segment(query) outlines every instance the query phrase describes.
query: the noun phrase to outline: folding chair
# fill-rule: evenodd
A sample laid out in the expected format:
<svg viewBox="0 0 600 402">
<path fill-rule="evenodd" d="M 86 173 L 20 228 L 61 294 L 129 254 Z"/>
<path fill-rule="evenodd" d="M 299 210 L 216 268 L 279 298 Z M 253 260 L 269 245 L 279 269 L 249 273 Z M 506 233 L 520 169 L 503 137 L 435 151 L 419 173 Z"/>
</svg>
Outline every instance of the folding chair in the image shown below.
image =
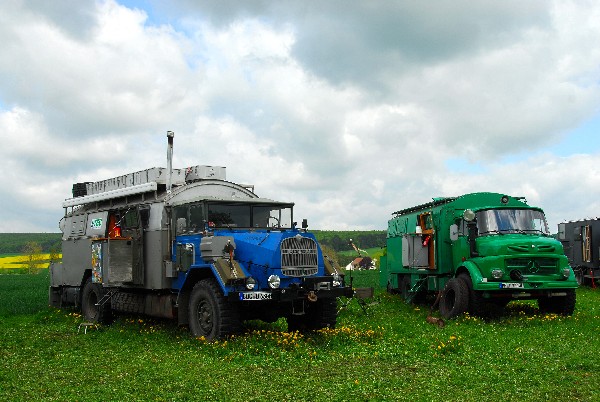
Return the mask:
<svg viewBox="0 0 600 402">
<path fill-rule="evenodd" d="M 350 304 L 352 300 L 356 300 L 359 305 L 363 311 L 366 316 L 368 314 L 367 307 L 371 305 L 378 303 L 374 301 L 368 302 L 368 300 L 374 298 L 374 287 L 365 287 L 363 288 L 354 288 L 353 297 L 347 300 L 346 302 L 342 304 L 338 310 L 338 314 L 342 310 L 346 308 Z"/>
</svg>

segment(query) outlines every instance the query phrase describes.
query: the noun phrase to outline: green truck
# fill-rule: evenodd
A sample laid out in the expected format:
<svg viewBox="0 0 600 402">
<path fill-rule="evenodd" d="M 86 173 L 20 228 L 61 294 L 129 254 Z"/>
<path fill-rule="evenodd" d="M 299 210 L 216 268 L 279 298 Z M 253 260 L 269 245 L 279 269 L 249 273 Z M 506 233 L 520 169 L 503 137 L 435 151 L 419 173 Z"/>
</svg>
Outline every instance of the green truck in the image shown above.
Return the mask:
<svg viewBox="0 0 600 402">
<path fill-rule="evenodd" d="M 512 299 L 536 299 L 541 312 L 572 315 L 575 307 L 577 282 L 559 241 L 550 236 L 543 209 L 528 205 L 523 197 L 516 197 L 495 193 L 471 193 L 459 197 L 435 198 L 431 202 L 395 212 L 388 224 L 386 251 L 380 262 L 380 285 L 392 293 L 400 293 L 407 302 L 413 302 L 431 295 L 437 295 L 441 317 L 449 319 L 467 312 L 473 315 L 484 316 L 499 313 Z"/>
</svg>

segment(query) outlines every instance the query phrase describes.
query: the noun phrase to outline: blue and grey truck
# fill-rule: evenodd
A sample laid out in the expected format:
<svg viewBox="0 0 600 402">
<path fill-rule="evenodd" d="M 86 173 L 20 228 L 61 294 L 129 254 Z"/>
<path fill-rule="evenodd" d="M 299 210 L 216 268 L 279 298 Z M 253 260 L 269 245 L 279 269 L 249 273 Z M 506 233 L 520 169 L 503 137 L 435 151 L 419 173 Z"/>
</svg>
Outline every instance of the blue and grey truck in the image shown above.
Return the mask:
<svg viewBox="0 0 600 402">
<path fill-rule="evenodd" d="M 254 186 L 227 182 L 224 167 L 198 166 L 182 169 L 172 169 L 173 133 L 168 131 L 167 168 L 151 168 L 100 181 L 73 184 L 73 196 L 62 203 L 65 213 L 59 224 L 62 234 L 62 262 L 51 264 L 50 272 L 49 304 L 54 307 L 71 306 L 81 309 L 85 320 L 92 323 L 109 323 L 116 312 L 176 319 L 180 325 L 187 325 L 195 338 L 218 339 L 240 331 L 244 320 L 258 319 L 270 322 L 285 318 L 290 331 L 316 330 L 337 325 L 337 297 L 352 297 L 352 288 L 345 285 L 343 273 L 330 257 L 324 255 L 314 235 L 308 231 L 305 219 L 299 228 L 294 220 L 293 203 L 260 198 L 254 192 Z"/>
</svg>

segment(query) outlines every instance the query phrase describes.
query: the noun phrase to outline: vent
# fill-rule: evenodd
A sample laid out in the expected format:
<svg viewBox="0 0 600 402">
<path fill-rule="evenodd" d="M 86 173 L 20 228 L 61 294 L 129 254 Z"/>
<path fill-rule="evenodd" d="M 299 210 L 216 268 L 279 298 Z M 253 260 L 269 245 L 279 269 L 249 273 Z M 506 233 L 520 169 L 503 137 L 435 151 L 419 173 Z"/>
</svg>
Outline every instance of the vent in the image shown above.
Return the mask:
<svg viewBox="0 0 600 402">
<path fill-rule="evenodd" d="M 555 246 L 551 245 L 516 245 L 508 246 L 508 250 L 515 253 L 519 253 L 538 252 L 548 253 L 555 252 Z"/>
<path fill-rule="evenodd" d="M 318 264 L 317 247 L 316 242 L 312 239 L 303 237 L 299 235 L 297 236 L 288 238 L 283 240 L 281 244 L 281 266 L 283 275 L 293 277 L 302 277 L 314 275 L 318 272 Z"/>
</svg>

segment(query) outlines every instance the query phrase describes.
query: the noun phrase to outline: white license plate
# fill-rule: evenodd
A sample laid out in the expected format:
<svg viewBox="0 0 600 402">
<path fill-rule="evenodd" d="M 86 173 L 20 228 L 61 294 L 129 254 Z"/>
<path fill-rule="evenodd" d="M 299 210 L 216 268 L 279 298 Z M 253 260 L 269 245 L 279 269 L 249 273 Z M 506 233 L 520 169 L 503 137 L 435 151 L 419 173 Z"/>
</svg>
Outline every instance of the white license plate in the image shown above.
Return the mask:
<svg viewBox="0 0 600 402">
<path fill-rule="evenodd" d="M 502 289 L 520 289 L 524 288 L 524 287 L 523 283 L 500 283 L 499 286 Z"/>
<path fill-rule="evenodd" d="M 244 292 L 240 294 L 240 300 L 271 300 L 272 298 L 272 293 L 268 292 L 263 292 L 257 291 L 259 292 Z"/>
</svg>

